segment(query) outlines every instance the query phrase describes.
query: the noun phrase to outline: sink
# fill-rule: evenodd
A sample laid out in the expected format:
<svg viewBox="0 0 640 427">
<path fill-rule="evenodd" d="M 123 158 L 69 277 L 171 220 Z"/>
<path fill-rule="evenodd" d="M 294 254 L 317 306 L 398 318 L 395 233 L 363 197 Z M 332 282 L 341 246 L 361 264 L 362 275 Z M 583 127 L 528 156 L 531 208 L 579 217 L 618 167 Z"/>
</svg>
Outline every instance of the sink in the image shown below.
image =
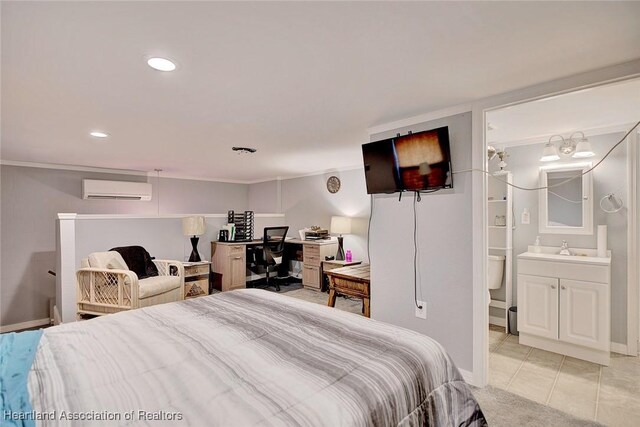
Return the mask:
<svg viewBox="0 0 640 427">
<path fill-rule="evenodd" d="M 574 255 L 558 255 L 559 248 L 553 247 L 540 246 L 540 253 L 534 252 L 534 246 L 529 246 L 528 251 L 517 255 L 518 259 L 546 260 L 549 261 L 573 263 L 580 263 L 596 265 L 611 265 L 611 256 L 609 251 L 607 257 L 598 257 L 596 249 L 569 248 Z"/>
</svg>

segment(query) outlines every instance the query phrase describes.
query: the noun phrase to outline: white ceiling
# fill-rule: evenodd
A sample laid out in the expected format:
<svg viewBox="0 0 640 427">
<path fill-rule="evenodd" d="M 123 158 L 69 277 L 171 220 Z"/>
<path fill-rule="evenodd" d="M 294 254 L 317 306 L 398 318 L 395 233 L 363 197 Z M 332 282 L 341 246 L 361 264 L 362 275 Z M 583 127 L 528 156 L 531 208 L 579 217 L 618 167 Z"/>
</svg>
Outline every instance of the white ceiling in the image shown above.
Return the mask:
<svg viewBox="0 0 640 427">
<path fill-rule="evenodd" d="M 487 129 L 487 140 L 489 144 L 502 147 L 535 143 L 546 143 L 550 136 L 557 134 L 567 137 L 575 131 L 582 131 L 588 136 L 630 129 L 628 124 L 640 121 L 640 78 L 627 81 L 576 91 L 561 95 L 507 107 L 487 113 L 487 121 L 492 129 Z"/>
<path fill-rule="evenodd" d="M 193 2 L 2 2 L 2 160 L 7 160 L 121 168 L 148 171 L 161 167 L 166 174 L 251 181 L 281 176 L 290 176 L 361 164 L 360 144 L 367 142 L 368 127 L 592 69 L 640 58 L 640 2 L 379 2 L 221 3 Z M 147 55 L 167 56 L 178 63 L 174 73 L 158 73 L 145 65 Z M 255 147 L 259 151 L 253 156 L 235 155 L 230 148 L 235 145 Z M 96 128 L 112 134 L 108 140 L 94 140 L 87 134 Z"/>
</svg>

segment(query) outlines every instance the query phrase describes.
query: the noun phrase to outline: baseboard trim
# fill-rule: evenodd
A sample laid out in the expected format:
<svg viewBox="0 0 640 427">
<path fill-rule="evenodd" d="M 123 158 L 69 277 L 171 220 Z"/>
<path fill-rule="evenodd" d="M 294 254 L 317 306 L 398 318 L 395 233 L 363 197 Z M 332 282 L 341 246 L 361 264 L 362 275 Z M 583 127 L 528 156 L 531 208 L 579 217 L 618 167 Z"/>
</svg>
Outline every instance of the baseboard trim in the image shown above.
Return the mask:
<svg viewBox="0 0 640 427">
<path fill-rule="evenodd" d="M 24 322 L 0 326 L 0 333 L 4 333 L 18 331 L 42 326 L 46 326 L 50 325 L 51 321 L 49 318 L 40 319 Z"/>
<path fill-rule="evenodd" d="M 469 384 L 475 385 L 474 382 L 474 376 L 472 372 L 463 369 L 459 369 L 459 371 L 461 374 L 464 380 Z"/>
<path fill-rule="evenodd" d="M 612 352 L 625 355 L 629 355 L 628 352 L 628 346 L 625 344 L 611 342 L 610 347 L 611 352 Z"/>
<path fill-rule="evenodd" d="M 491 324 L 499 326 L 506 327 L 506 320 L 504 317 L 490 316 L 489 317 L 489 324 Z"/>
<path fill-rule="evenodd" d="M 53 310 L 53 326 L 58 325 L 62 323 L 61 318 L 57 305 L 54 305 Z"/>
<path fill-rule="evenodd" d="M 611 353 L 610 349 L 602 350 L 582 346 L 555 339 L 542 337 L 530 334 L 520 331 L 519 340 L 519 344 L 537 348 L 548 351 L 565 355 L 599 364 L 606 366 L 610 364 Z"/>
</svg>

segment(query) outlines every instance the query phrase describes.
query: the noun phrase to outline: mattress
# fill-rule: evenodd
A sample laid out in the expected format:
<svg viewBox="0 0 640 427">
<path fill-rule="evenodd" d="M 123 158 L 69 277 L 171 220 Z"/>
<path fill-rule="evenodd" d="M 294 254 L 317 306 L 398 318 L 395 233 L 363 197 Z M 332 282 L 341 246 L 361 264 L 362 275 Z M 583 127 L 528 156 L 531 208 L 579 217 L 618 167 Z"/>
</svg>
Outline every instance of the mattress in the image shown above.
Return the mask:
<svg viewBox="0 0 640 427">
<path fill-rule="evenodd" d="M 268 426 L 486 426 L 483 414 L 455 365 L 440 344 L 426 336 L 364 317 L 262 290 L 246 289 L 120 313 L 46 329 L 40 340 L 28 377 L 28 389 L 33 413 L 39 415 L 35 425 L 115 425 Z M 52 417 L 41 416 L 53 412 Z"/>
</svg>

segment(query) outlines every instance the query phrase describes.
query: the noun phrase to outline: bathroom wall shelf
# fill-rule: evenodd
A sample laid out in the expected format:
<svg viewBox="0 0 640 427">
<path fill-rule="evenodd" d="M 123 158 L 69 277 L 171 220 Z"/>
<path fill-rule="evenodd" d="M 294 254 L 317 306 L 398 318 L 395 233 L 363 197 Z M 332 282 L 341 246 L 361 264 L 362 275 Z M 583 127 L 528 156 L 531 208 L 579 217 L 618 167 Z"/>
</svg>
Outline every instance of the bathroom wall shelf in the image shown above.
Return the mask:
<svg viewBox="0 0 640 427">
<path fill-rule="evenodd" d="M 491 290 L 491 298 L 489 314 L 489 323 L 508 328 L 508 308 L 513 305 L 513 240 L 513 192 L 511 187 L 501 180 L 488 179 L 488 197 L 492 197 L 487 204 L 489 221 L 488 230 L 488 250 L 490 255 L 504 255 L 505 259 L 502 288 Z M 504 217 L 505 226 L 493 225 L 497 216 Z M 513 176 L 510 172 L 500 178 L 509 183 L 513 183 Z"/>
</svg>

